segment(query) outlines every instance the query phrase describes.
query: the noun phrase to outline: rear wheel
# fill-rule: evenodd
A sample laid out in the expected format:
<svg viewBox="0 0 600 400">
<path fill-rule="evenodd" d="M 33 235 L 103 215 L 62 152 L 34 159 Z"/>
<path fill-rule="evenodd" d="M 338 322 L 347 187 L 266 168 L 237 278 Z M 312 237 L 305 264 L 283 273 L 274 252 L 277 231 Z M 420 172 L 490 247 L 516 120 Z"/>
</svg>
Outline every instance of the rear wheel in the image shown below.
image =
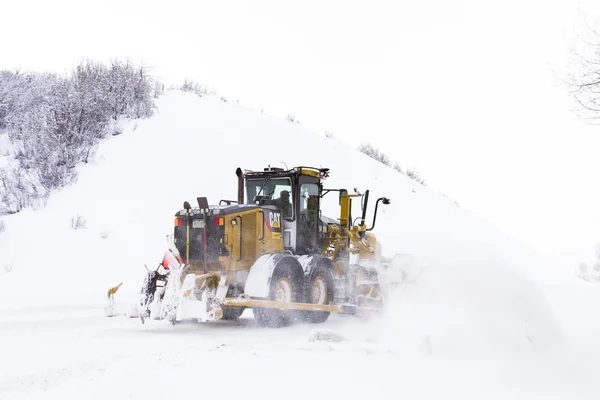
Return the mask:
<svg viewBox="0 0 600 400">
<path fill-rule="evenodd" d="M 280 260 L 275 268 L 271 278 L 271 283 L 269 293 L 270 300 L 281 302 L 304 302 L 304 277 L 302 269 L 299 263 L 293 257 L 287 257 Z M 273 328 L 290 326 L 299 315 L 298 311 L 292 310 L 280 310 L 272 308 L 253 308 L 253 313 L 260 326 Z"/>
<path fill-rule="evenodd" d="M 324 305 L 333 303 L 334 293 L 333 279 L 331 270 L 326 263 L 320 263 L 312 270 L 309 277 L 306 282 L 306 286 L 307 302 L 313 304 L 319 304 Z M 328 318 L 331 312 L 317 311 L 306 311 L 304 314 L 304 320 L 313 323 L 324 323 Z"/>
</svg>

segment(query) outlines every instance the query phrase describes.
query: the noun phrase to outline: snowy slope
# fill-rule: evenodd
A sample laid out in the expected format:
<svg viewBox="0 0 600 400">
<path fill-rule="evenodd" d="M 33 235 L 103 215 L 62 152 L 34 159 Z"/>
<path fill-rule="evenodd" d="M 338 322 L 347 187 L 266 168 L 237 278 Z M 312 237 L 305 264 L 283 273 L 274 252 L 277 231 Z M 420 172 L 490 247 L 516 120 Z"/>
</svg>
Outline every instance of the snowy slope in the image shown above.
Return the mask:
<svg viewBox="0 0 600 400">
<path fill-rule="evenodd" d="M 216 99 L 174 91 L 159 98 L 157 115 L 145 120 L 128 122 L 122 135 L 109 138 L 100 145 L 93 163 L 81 167 L 78 182 L 52 195 L 45 209 L 5 217 L 6 231 L 0 237 L 0 324 L 5 328 L 2 334 L 22 353 L 40 354 L 16 336 L 33 339 L 27 332 L 38 328 L 52 333 L 38 346 L 55 347 L 42 353 L 33 380 L 48 379 L 59 383 L 48 385 L 33 384 L 32 398 L 49 387 L 58 399 L 74 388 L 128 382 L 116 372 L 101 375 L 116 362 L 122 373 L 140 368 L 130 378 L 139 385 L 153 371 L 151 367 L 138 365 L 121 342 L 140 347 L 133 352 L 155 368 L 164 361 L 169 376 L 179 376 L 178 366 L 195 369 L 204 357 L 219 365 L 218 357 L 206 353 L 212 349 L 228 359 L 240 353 L 243 365 L 259 352 L 259 365 L 272 365 L 296 357 L 300 360 L 293 371 L 302 371 L 317 360 L 329 360 L 337 366 L 375 362 L 373 377 L 381 395 L 397 388 L 393 377 L 386 373 L 396 367 L 409 371 L 410 365 L 402 362 L 403 357 L 418 357 L 421 375 L 410 385 L 416 391 L 430 370 L 439 378 L 447 371 L 444 362 L 430 366 L 420 356 L 479 358 L 492 365 L 500 356 L 509 366 L 516 357 L 558 357 L 569 338 L 544 294 L 565 284 L 576 285 L 569 274 L 553 266 L 489 224 L 430 189 L 425 188 L 351 148 L 308 131 L 301 126 Z M 365 325 L 335 317 L 322 327 L 337 329 L 352 338 L 352 346 L 335 347 L 341 358 L 327 354 L 331 349 L 306 344 L 306 336 L 312 327 L 301 326 L 271 334 L 256 328 L 248 311 L 238 329 L 217 324 L 215 334 L 207 327 L 173 327 L 156 322 L 142 327 L 137 320 L 101 319 L 106 288 L 123 281 L 118 298 L 123 308 L 139 289 L 145 264 L 152 268 L 159 262 L 165 249 L 165 235 L 172 233 L 173 215 L 186 199 L 193 203 L 197 196 L 208 196 L 210 203 L 236 198 L 235 168 L 260 169 L 267 165 L 282 166 L 309 165 L 329 167 L 332 173 L 325 187 L 371 189 L 371 199 L 386 195 L 393 203 L 380 212 L 375 231 L 388 258 L 402 253 L 411 257 L 395 257 L 395 265 L 406 273 L 407 279 L 385 316 Z M 0 384 L 0 392 L 27 394 L 20 389 L 31 365 L 13 354 L 11 366 L 2 365 L 0 374 L 9 374 Z M 456 381 L 466 374 L 479 373 L 476 366 L 454 373 L 448 387 L 464 394 L 474 389 Z M 325 201 L 324 214 L 336 218 L 337 202 L 334 195 Z M 57 362 L 57 351 L 75 340 L 75 350 L 66 350 L 70 361 Z M 77 215 L 86 220 L 86 229 L 72 229 L 70 220 Z M 371 384 L 361 384 L 356 377 L 354 388 L 363 394 Z M 79 375 L 66 378 L 56 367 Z M 231 339 L 233 349 L 217 347 Z M 560 385 L 543 393 L 560 394 Z M 497 382 L 498 390 L 514 391 Z M 166 346 L 159 350 L 149 350 L 153 344 Z M 286 398 L 272 392 L 266 398 Z M 245 376 L 244 385 L 252 385 L 253 380 Z M 308 345 L 316 353 L 304 355 Z M 273 338 L 272 345 L 260 338 Z M 114 348 L 114 357 L 104 353 Z M 510 379 L 520 379 L 513 370 Z M 345 394 L 354 394 L 351 384 Z M 153 393 L 147 387 L 138 393 Z M 370 361 L 369 354 L 376 354 L 375 361 Z M 371 219 L 374 201 L 368 211 Z"/>
</svg>

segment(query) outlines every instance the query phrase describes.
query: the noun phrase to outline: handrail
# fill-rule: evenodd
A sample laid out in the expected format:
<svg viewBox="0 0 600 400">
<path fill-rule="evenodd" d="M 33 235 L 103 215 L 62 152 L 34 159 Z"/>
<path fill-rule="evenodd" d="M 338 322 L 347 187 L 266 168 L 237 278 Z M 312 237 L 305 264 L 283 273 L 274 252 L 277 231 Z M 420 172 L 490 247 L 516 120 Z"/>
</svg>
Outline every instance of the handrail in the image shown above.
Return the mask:
<svg viewBox="0 0 600 400">
<path fill-rule="evenodd" d="M 265 222 L 264 223 L 265 217 L 264 212 L 261 210 L 258 211 L 262 216 L 261 220 L 262 224 L 262 232 L 261 237 L 258 238 L 258 240 L 264 240 Z"/>
<path fill-rule="evenodd" d="M 222 199 L 219 201 L 219 205 L 223 205 L 224 202 L 227 205 L 231 205 L 231 203 L 234 203 L 239 204 L 238 201 L 223 199 Z"/>
<path fill-rule="evenodd" d="M 238 215 L 238 216 L 235 217 L 236 221 L 239 217 L 240 221 L 239 226 L 240 231 L 239 240 L 240 241 L 239 246 L 239 257 L 237 261 L 241 261 L 242 259 L 242 242 L 243 236 L 242 231 L 243 233 L 242 226 L 242 217 Z"/>
</svg>

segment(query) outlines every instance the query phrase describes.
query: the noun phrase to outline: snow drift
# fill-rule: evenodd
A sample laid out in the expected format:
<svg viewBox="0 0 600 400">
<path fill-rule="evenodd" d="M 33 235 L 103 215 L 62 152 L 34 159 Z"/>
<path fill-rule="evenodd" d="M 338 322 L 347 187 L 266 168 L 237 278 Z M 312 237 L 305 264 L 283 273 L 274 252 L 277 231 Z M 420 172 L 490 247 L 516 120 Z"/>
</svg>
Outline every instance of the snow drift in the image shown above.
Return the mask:
<svg viewBox="0 0 600 400">
<path fill-rule="evenodd" d="M 554 318 L 553 311 L 536 285 L 501 263 L 470 256 L 444 262 L 438 262 L 400 255 L 393 259 L 389 273 L 400 273 L 402 283 L 391 293 L 386 310 L 367 332 L 376 341 L 407 354 L 422 355 L 493 358 L 520 355 L 563 355 L 566 348 L 561 328 Z"/>
<path fill-rule="evenodd" d="M 405 280 L 394 294 L 392 307 L 378 324 L 377 340 L 443 354 L 461 350 L 530 351 L 542 352 L 556 348 L 562 343 L 560 330 L 545 299 L 535 285 L 541 282 L 560 282 L 568 279 L 525 247 L 448 199 L 414 182 L 390 168 L 345 145 L 307 131 L 301 126 L 207 96 L 201 98 L 192 94 L 174 91 L 160 97 L 156 114 L 149 119 L 126 122 L 121 135 L 103 140 L 93 162 L 80 167 L 78 182 L 51 195 L 44 210 L 27 210 L 5 218 L 6 231 L 0 235 L 0 309 L 9 310 L 83 304 L 97 306 L 101 316 L 106 289 L 124 281 L 117 298 L 123 304 L 132 299 L 139 289 L 146 265 L 153 269 L 161 259 L 166 246 L 165 235 L 172 233 L 173 216 L 185 200 L 193 201 L 197 196 L 207 196 L 211 204 L 236 197 L 235 168 L 260 169 L 268 165 L 279 166 L 311 165 L 329 167 L 332 173 L 325 186 L 371 191 L 371 197 L 390 197 L 393 203 L 380 211 L 375 232 L 382 244 L 384 256 L 409 255 L 418 261 L 402 265 L 402 257 L 396 258 L 395 265 Z M 337 197 L 324 198 L 324 216 L 337 217 Z M 367 215 L 372 217 L 373 203 Z"/>
</svg>

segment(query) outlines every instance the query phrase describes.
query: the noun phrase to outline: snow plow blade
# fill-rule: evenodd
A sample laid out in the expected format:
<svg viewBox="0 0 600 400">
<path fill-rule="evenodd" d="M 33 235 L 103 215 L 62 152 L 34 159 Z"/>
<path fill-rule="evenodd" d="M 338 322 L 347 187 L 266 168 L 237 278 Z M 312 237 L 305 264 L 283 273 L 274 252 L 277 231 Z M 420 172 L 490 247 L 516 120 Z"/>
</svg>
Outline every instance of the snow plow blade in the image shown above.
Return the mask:
<svg viewBox="0 0 600 400">
<path fill-rule="evenodd" d="M 252 299 L 250 297 L 242 296 L 235 298 L 226 298 L 222 306 L 229 307 L 265 308 L 284 310 L 317 311 L 355 315 L 359 312 L 374 312 L 382 310 L 378 307 L 362 307 L 349 304 L 326 305 L 322 304 L 300 303 L 280 302 L 276 301 Z"/>
</svg>

